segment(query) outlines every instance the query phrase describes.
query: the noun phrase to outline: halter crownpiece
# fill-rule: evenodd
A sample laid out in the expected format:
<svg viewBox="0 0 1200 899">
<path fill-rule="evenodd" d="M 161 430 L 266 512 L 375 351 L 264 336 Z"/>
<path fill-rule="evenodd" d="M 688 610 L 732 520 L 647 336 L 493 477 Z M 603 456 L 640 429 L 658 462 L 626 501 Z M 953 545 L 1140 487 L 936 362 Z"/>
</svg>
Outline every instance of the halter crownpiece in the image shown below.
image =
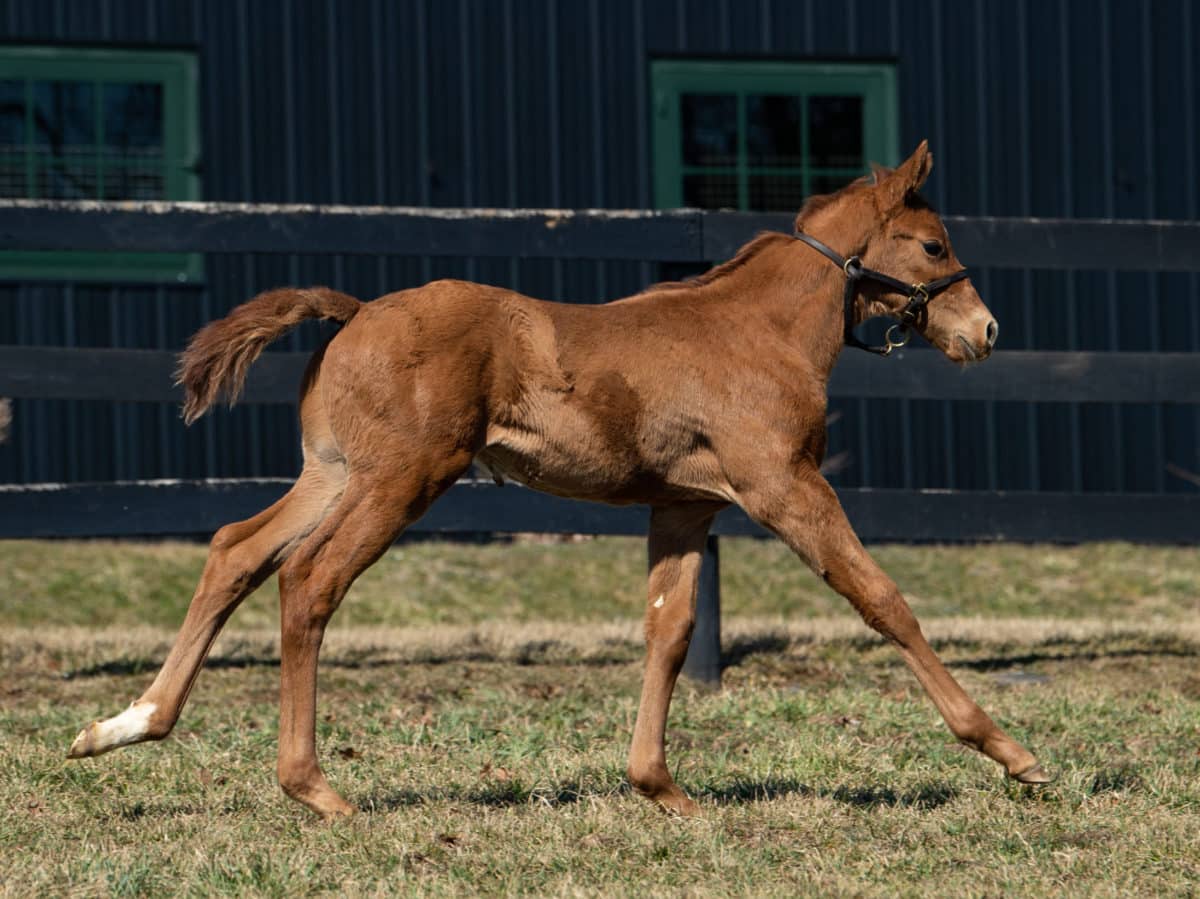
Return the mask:
<svg viewBox="0 0 1200 899">
<path fill-rule="evenodd" d="M 844 271 L 847 279 L 843 297 L 844 315 L 844 341 L 846 345 L 887 357 L 896 348 L 906 345 L 910 337 L 910 330 L 921 312 L 931 299 L 955 283 L 969 276 L 966 268 L 929 283 L 907 284 L 886 274 L 864 267 L 858 255 L 844 258 L 824 243 L 802 232 L 796 232 L 793 238 L 815 249 Z M 907 297 L 907 303 L 899 313 L 900 323 L 892 325 L 885 334 L 885 345 L 872 346 L 859 339 L 854 332 L 853 304 L 858 284 L 862 280 L 871 280 L 882 284 Z"/>
</svg>

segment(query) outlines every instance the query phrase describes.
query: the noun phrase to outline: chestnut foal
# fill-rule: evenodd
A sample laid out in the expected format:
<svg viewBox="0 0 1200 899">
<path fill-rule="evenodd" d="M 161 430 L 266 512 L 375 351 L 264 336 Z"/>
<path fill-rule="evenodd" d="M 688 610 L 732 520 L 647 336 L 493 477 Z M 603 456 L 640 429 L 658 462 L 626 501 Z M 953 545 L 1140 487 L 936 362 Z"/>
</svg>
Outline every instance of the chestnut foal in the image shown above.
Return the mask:
<svg viewBox="0 0 1200 899">
<path fill-rule="evenodd" d="M 784 541 L 900 652 L 955 734 L 1026 784 L 1048 781 L 1033 755 L 996 726 L 942 666 L 897 587 L 864 550 L 819 468 L 825 451 L 826 381 L 853 324 L 874 316 L 897 316 L 957 363 L 981 359 L 990 354 L 997 325 L 960 268 L 939 218 L 917 194 L 932 165 L 925 143 L 896 171 L 882 170 L 803 208 L 795 225 L 812 243 L 773 233 L 755 237 L 734 259 L 689 282 L 658 285 L 634 297 L 596 307 L 542 302 L 496 287 L 446 280 L 363 303 L 326 288 L 276 290 L 261 295 L 198 332 L 181 359 L 185 419 L 192 423 L 221 395 L 236 398 L 248 368 L 265 345 L 305 318 L 326 318 L 346 324 L 309 365 L 300 398 L 304 461 L 301 477 L 281 500 L 254 517 L 219 529 L 178 638 L 151 687 L 123 713 L 84 728 L 69 750 L 72 758 L 97 755 L 120 746 L 165 737 L 172 729 L 214 639 L 239 602 L 278 569 L 282 623 L 278 776 L 284 792 L 326 818 L 354 811 L 329 785 L 318 766 L 314 729 L 318 653 L 327 623 L 355 579 L 476 460 L 495 474 L 553 494 L 605 502 L 650 505 L 647 661 L 627 773 L 636 790 L 674 812 L 693 815 L 698 808 L 673 781 L 665 759 L 664 732 L 670 699 L 691 635 L 702 548 L 715 513 L 734 502 Z"/>
</svg>

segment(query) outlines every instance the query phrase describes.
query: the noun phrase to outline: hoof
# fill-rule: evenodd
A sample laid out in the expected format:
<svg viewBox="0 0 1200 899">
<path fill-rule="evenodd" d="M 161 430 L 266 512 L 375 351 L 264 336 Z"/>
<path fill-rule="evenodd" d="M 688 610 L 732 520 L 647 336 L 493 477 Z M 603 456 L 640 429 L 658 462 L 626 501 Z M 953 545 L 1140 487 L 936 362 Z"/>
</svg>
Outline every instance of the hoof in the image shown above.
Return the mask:
<svg viewBox="0 0 1200 899">
<path fill-rule="evenodd" d="M 353 817 L 358 812 L 355 808 L 344 802 L 339 806 L 318 811 L 321 818 L 325 823 L 332 823 L 336 821 L 343 820 Z"/>
<path fill-rule="evenodd" d="M 327 823 L 338 819 L 347 818 L 355 814 L 357 809 L 346 801 L 328 785 L 323 776 L 318 772 L 309 781 L 299 783 L 292 781 L 285 783 L 281 782 L 282 789 L 288 797 L 302 804 Z"/>
<path fill-rule="evenodd" d="M 701 816 L 701 808 L 695 801 L 680 792 L 680 795 L 656 800 L 660 808 L 671 817 L 692 818 Z"/>
<path fill-rule="evenodd" d="M 1035 763 L 1032 767 L 1022 772 L 1010 775 L 1011 778 L 1021 783 L 1029 785 L 1039 785 L 1052 783 L 1054 779 L 1051 775 L 1046 772 L 1040 764 Z"/>
<path fill-rule="evenodd" d="M 92 722 L 79 733 L 68 751 L 68 759 L 75 759 L 96 756 L 120 747 L 150 739 L 150 720 L 157 707 L 152 703 L 135 703 L 121 714 L 109 719 Z"/>
<path fill-rule="evenodd" d="M 640 790 L 636 791 L 645 798 L 655 803 L 660 810 L 673 817 L 680 817 L 687 818 L 701 816 L 700 806 L 683 792 L 678 786 L 672 784 L 667 788 L 651 792 Z"/>
<path fill-rule="evenodd" d="M 79 759 L 93 756 L 98 754 L 95 747 L 94 731 L 99 723 L 98 721 L 90 724 L 79 733 L 72 743 L 67 754 L 67 759 Z"/>
</svg>

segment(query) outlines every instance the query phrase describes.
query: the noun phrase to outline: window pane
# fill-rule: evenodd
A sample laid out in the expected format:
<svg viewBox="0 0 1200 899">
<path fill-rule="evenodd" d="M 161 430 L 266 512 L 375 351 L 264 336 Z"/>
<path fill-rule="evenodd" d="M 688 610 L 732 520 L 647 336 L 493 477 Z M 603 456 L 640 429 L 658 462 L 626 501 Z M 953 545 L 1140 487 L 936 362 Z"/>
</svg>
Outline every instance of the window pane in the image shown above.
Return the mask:
<svg viewBox="0 0 1200 899">
<path fill-rule="evenodd" d="M 22 197 L 27 195 L 25 172 L 25 128 L 24 82 L 16 80 L 0 81 L 0 197 Z"/>
<path fill-rule="evenodd" d="M 195 54 L 154 49 L 150 51 L 112 48 L 34 47 L 0 45 L 4 76 L 0 81 L 0 196 L 63 199 L 187 199 L 195 195 L 199 177 L 185 159 L 167 158 L 167 147 L 195 147 Z M 51 278 L 111 282 L 116 279 L 133 281 L 190 280 L 203 276 L 199 254 L 71 251 L 0 251 L 0 275 L 10 280 Z"/>
<path fill-rule="evenodd" d="M 683 194 L 684 204 L 689 207 L 716 209 L 721 208 L 738 208 L 738 196 L 737 177 L 733 172 L 728 174 L 711 174 L 685 175 L 683 179 Z"/>
<path fill-rule="evenodd" d="M 130 83 L 126 84 L 104 84 L 103 89 L 104 117 L 104 144 L 110 148 L 147 147 L 161 148 L 163 140 L 163 90 L 161 84 L 145 83 Z"/>
<path fill-rule="evenodd" d="M 802 176 L 766 175 L 751 175 L 749 181 L 749 208 L 758 211 L 782 211 L 795 212 L 800 208 L 805 198 Z"/>
<path fill-rule="evenodd" d="M 17 80 L 0 80 L 0 145 L 9 150 L 13 145 L 23 145 L 25 141 L 24 132 L 25 115 L 24 96 L 24 82 Z"/>
<path fill-rule="evenodd" d="M 800 166 L 804 164 L 801 141 L 801 113 L 800 98 L 796 96 L 762 95 L 754 95 L 746 97 L 747 121 L 747 147 L 750 165 L 771 166 Z"/>
<path fill-rule="evenodd" d="M 808 105 L 809 165 L 831 167 L 860 168 L 864 166 L 863 103 L 861 96 L 809 96 Z"/>
<path fill-rule="evenodd" d="M 104 130 L 104 168 L 102 196 L 106 199 L 160 199 L 166 197 L 163 158 L 163 109 L 162 88 L 161 84 L 106 84 L 103 88 Z"/>
<path fill-rule="evenodd" d="M 737 149 L 737 115 L 736 96 L 729 94 L 680 94 L 684 164 L 690 165 L 736 165 Z"/>
<path fill-rule="evenodd" d="M 33 126 L 36 146 L 54 149 L 64 146 L 94 146 L 96 142 L 96 120 L 94 106 L 94 85 L 89 82 L 66 81 L 36 82 L 33 89 L 34 103 Z"/>
<path fill-rule="evenodd" d="M 40 197 L 60 199 L 94 199 L 97 195 L 95 86 L 89 82 L 57 81 L 53 82 L 34 82 L 33 141 L 37 149 L 36 194 Z"/>
</svg>

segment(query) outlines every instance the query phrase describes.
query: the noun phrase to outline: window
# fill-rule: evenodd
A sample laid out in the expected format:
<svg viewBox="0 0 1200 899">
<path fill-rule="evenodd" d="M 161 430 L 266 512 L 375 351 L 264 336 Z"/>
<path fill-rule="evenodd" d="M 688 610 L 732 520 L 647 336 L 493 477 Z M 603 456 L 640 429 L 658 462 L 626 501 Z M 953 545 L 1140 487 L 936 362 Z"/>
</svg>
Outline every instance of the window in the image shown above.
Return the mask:
<svg viewBox="0 0 1200 899">
<path fill-rule="evenodd" d="M 809 195 L 833 191 L 868 171 L 870 163 L 895 164 L 898 144 L 894 68 L 887 64 L 679 61 L 653 63 L 655 199 L 660 208 L 690 207 L 796 211 Z"/>
<path fill-rule="evenodd" d="M 0 46 L 0 198 L 184 200 L 198 198 L 195 59 L 191 54 L 176 52 Z M 198 281 L 203 267 L 197 254 L 0 251 L 0 278 L 145 281 Z"/>
</svg>

